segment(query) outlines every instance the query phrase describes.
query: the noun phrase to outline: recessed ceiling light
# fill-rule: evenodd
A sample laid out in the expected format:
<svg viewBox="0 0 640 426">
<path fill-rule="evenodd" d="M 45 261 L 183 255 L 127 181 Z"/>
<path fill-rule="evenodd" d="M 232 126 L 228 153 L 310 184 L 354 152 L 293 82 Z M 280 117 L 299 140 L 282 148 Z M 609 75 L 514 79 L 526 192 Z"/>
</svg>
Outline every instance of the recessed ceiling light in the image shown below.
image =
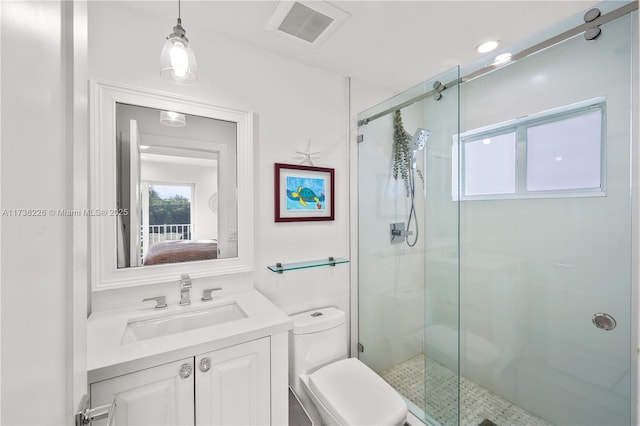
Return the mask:
<svg viewBox="0 0 640 426">
<path fill-rule="evenodd" d="M 497 55 L 494 61 L 494 64 L 501 64 L 507 62 L 512 59 L 512 54 L 510 53 L 502 53 L 504 54 Z"/>
<path fill-rule="evenodd" d="M 484 139 L 483 140 L 483 144 L 487 145 L 491 144 L 491 140 L 490 138 L 486 138 Z"/>
<path fill-rule="evenodd" d="M 499 41 L 495 40 L 490 40 L 482 43 L 476 47 L 476 51 L 479 53 L 486 53 L 492 51 L 498 47 L 499 43 Z"/>
</svg>

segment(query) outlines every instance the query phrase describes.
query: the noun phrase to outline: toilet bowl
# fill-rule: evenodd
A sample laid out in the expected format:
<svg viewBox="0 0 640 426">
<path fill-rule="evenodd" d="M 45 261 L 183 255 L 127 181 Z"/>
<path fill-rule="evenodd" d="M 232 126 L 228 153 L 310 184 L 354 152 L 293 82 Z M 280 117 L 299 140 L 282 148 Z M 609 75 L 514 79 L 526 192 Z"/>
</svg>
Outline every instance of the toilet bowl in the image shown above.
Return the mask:
<svg viewBox="0 0 640 426">
<path fill-rule="evenodd" d="M 319 416 L 322 423 L 328 425 L 390 425 L 404 425 L 407 414 L 407 405 L 399 394 L 377 374 L 358 359 L 347 357 L 346 317 L 344 312 L 334 308 L 324 308 L 292 315 L 293 327 L 289 334 L 290 366 L 290 384 L 303 403 L 311 404 Z"/>
</svg>

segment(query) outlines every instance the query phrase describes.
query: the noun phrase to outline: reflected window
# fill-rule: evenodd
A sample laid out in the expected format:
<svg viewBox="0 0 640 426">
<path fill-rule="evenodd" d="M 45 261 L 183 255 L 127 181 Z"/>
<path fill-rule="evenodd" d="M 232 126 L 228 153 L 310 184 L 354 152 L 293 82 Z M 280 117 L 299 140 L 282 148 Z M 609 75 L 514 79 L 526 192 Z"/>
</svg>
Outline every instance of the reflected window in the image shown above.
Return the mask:
<svg viewBox="0 0 640 426">
<path fill-rule="evenodd" d="M 193 185 L 172 185 L 156 184 L 150 183 L 146 194 L 148 206 L 149 233 L 151 242 L 170 240 L 190 240 L 193 226 L 191 201 L 193 198 Z"/>
<path fill-rule="evenodd" d="M 194 233 L 194 218 L 192 204 L 193 196 L 195 189 L 193 184 L 161 184 L 150 182 L 144 182 L 142 189 L 142 202 L 141 249 L 141 260 L 143 265 L 147 252 L 155 244 L 167 241 L 191 240 Z"/>
</svg>

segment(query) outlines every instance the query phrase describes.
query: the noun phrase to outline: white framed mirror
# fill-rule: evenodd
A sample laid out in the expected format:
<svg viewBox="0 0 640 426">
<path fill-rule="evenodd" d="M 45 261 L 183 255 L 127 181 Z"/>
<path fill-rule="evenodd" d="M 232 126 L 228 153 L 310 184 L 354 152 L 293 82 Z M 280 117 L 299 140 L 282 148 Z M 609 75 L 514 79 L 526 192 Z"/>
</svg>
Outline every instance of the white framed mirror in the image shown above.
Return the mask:
<svg viewBox="0 0 640 426">
<path fill-rule="evenodd" d="M 101 290 L 174 281 L 184 272 L 194 278 L 252 271 L 253 267 L 253 153 L 252 112 L 211 105 L 203 101 L 155 91 L 106 82 L 91 81 L 90 201 L 92 289 Z"/>
</svg>

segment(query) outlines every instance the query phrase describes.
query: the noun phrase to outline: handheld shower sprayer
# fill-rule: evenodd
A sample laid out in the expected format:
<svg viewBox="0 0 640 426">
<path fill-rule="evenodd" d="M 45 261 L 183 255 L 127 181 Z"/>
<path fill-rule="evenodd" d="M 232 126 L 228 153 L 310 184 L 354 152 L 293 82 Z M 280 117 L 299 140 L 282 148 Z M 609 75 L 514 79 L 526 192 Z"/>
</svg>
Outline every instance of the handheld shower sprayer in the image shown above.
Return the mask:
<svg viewBox="0 0 640 426">
<path fill-rule="evenodd" d="M 417 168 L 416 163 L 417 151 L 423 150 L 427 142 L 430 137 L 432 132 L 426 129 L 422 128 L 418 128 L 414 134 L 409 144 L 409 148 L 412 152 L 412 167 L 414 170 Z"/>
<path fill-rule="evenodd" d="M 407 231 L 406 242 L 409 247 L 413 247 L 417 243 L 419 231 L 418 226 L 418 222 L 415 209 L 415 175 L 417 168 L 417 152 L 424 149 L 432 133 L 431 131 L 423 128 L 418 128 L 409 142 L 409 148 L 412 152 L 412 170 L 409 174 L 409 184 L 411 203 L 409 215 L 407 223 Z M 408 240 L 410 235 L 409 229 L 412 221 L 412 216 L 415 223 L 415 237 L 412 243 Z"/>
<path fill-rule="evenodd" d="M 422 150 L 425 146 L 432 133 L 432 132 L 426 129 L 422 128 L 418 128 L 414 134 L 410 142 L 409 146 L 413 151 Z"/>
</svg>

